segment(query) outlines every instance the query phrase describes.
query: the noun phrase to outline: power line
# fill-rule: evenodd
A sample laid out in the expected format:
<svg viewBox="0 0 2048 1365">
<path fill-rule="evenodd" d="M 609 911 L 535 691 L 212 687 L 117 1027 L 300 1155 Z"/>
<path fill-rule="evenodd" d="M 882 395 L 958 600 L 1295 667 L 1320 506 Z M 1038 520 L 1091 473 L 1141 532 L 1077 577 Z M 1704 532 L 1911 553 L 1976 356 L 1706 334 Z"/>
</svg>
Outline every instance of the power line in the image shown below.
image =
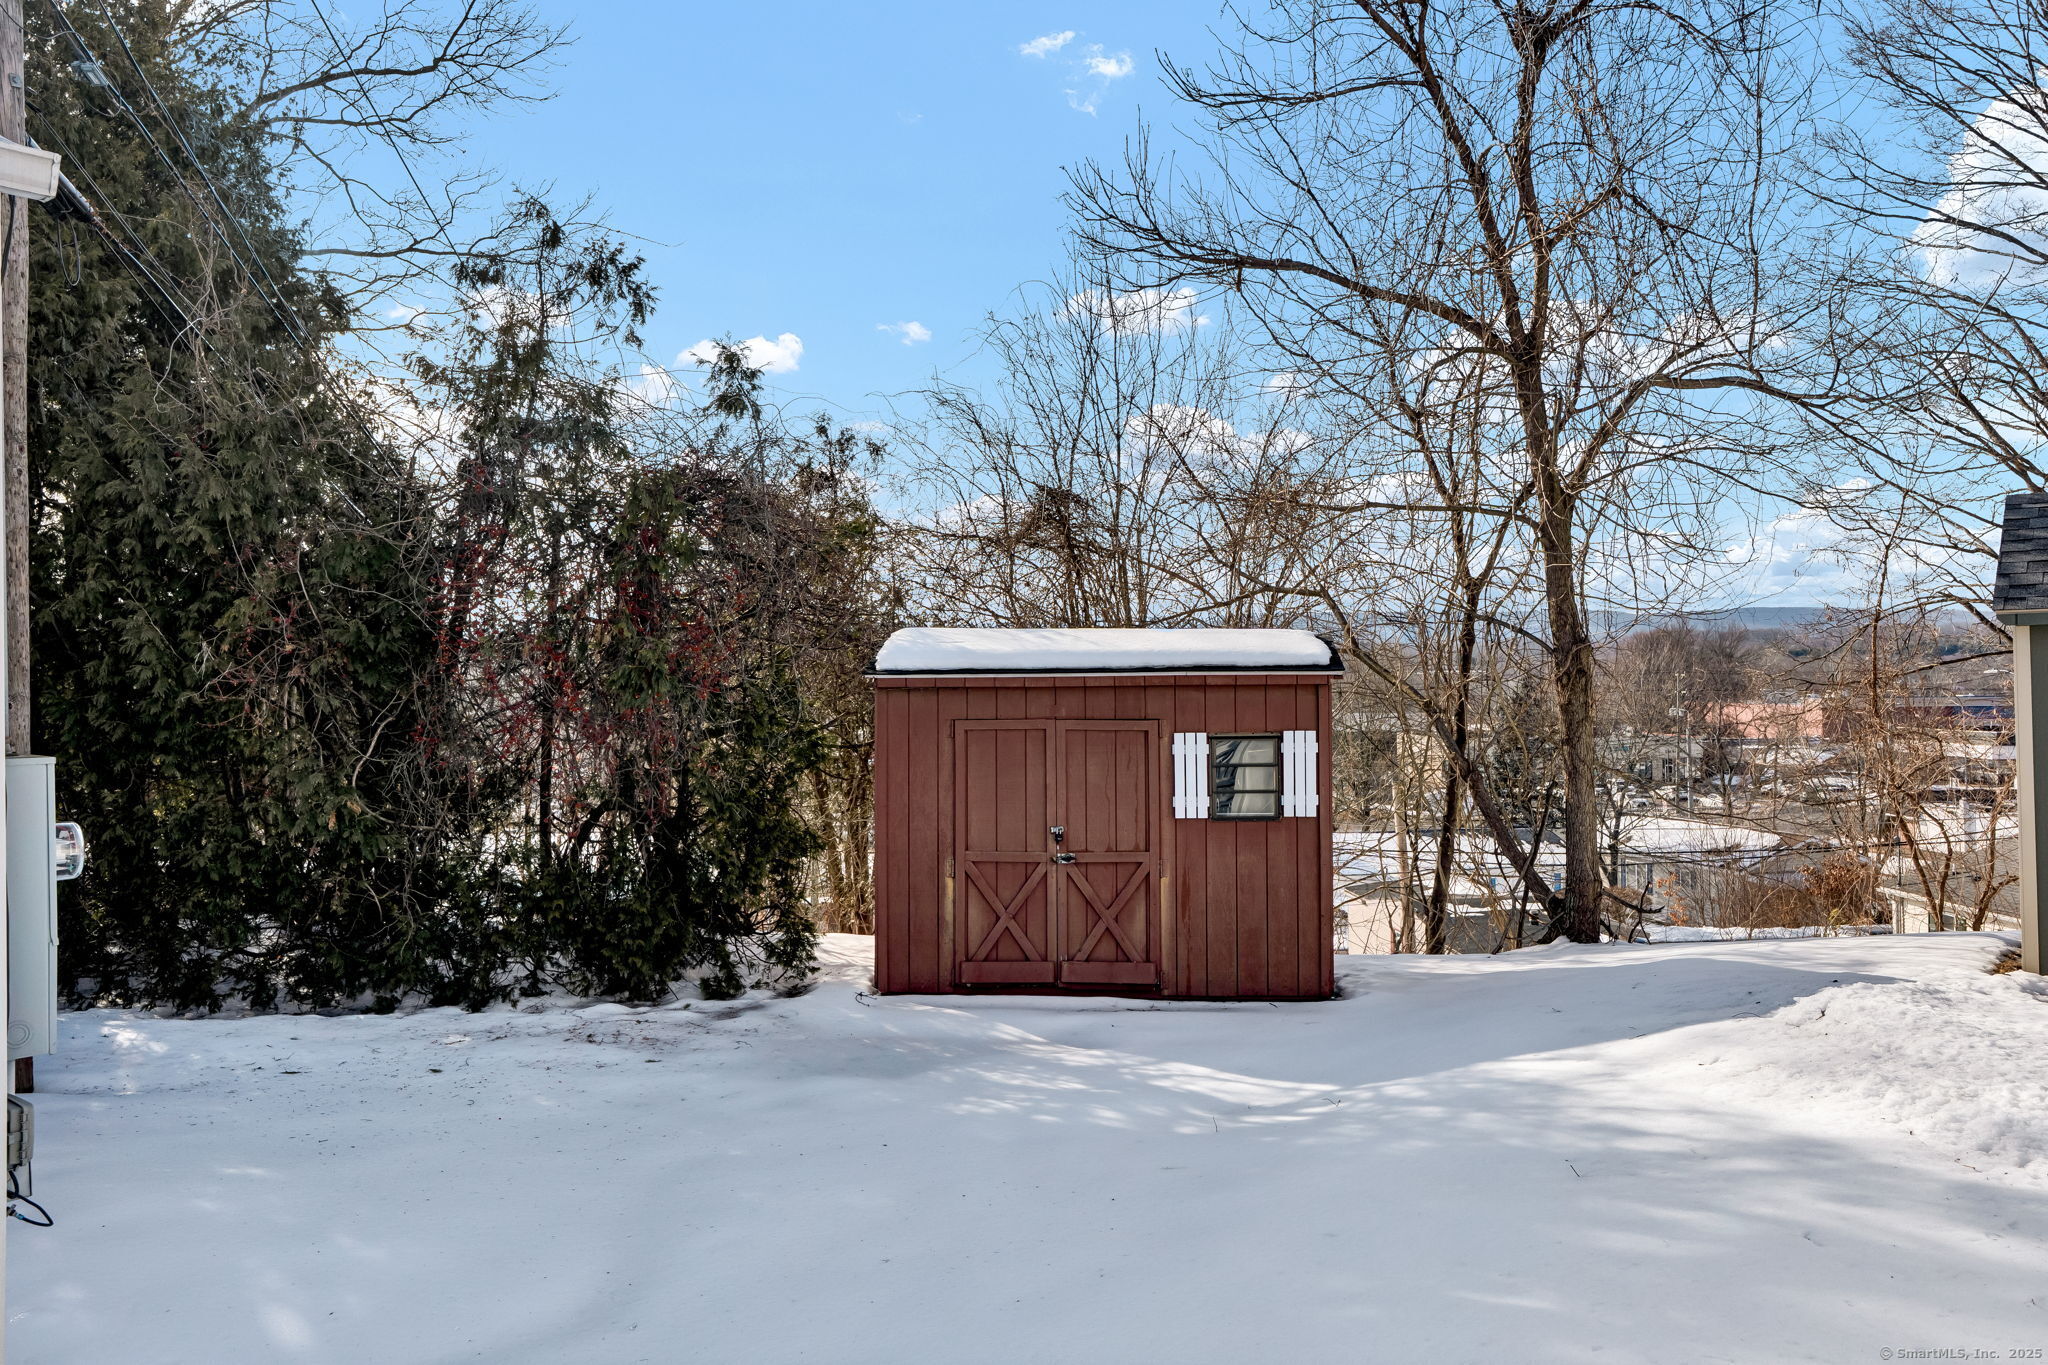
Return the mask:
<svg viewBox="0 0 2048 1365">
<path fill-rule="evenodd" d="M 203 328 L 198 325 L 176 287 L 176 275 L 156 257 L 124 215 L 109 207 L 104 217 L 70 179 L 69 174 L 60 175 L 59 193 L 56 203 L 60 211 L 84 220 L 112 252 L 117 263 L 146 287 L 142 294 L 175 333 L 191 336 L 225 365 L 225 359 Z M 95 195 L 106 197 L 84 164 L 58 139 L 54 139 L 69 171 L 81 176 Z"/>
<path fill-rule="evenodd" d="M 176 327 L 194 329 L 190 311 L 167 280 L 176 281 L 175 273 L 158 261 L 126 218 L 111 208 L 107 211 L 130 240 L 125 242 L 116 236 L 113 228 L 71 180 L 71 173 L 82 177 L 96 196 L 106 198 L 89 170 L 63 140 L 51 134 L 46 125 L 45 130 L 64 159 L 65 172 L 59 177 L 59 192 L 53 205 L 56 211 L 85 221 L 116 253 L 122 264 L 170 303 L 178 317 L 164 317 Z M 30 146 L 39 145 L 31 137 Z"/>
<path fill-rule="evenodd" d="M 278 299 L 282 301 L 283 291 L 276 281 L 262 255 L 251 240 L 239 217 L 229 209 L 219 188 L 193 149 L 183 130 L 137 60 L 123 30 L 102 0 L 98 8 L 153 103 L 208 190 L 223 217 L 234 229 Z M 302 345 L 308 342 L 303 329 L 286 308 L 279 317 Z"/>
<path fill-rule="evenodd" d="M 310 349 L 313 342 L 283 300 L 283 291 L 257 248 L 133 52 L 123 30 L 101 0 L 100 12 L 161 117 L 208 191 L 221 217 L 231 223 L 256 265 L 254 270 L 176 165 L 143 118 L 109 77 L 57 0 L 47 0 L 51 10 L 83 62 L 88 63 L 109 92 L 226 251 L 236 270 L 296 343 Z M 197 323 L 174 289 L 156 276 L 158 272 L 175 280 L 174 272 L 157 259 L 117 210 L 106 210 L 134 240 L 133 248 L 113 235 L 81 195 L 77 197 L 86 217 L 100 232 L 126 268 L 152 285 L 206 349 L 225 365 L 227 360 Z M 337 400 L 347 419 L 373 448 L 383 450 L 386 445 L 368 423 L 352 393 L 336 393 Z M 390 146 L 426 207 L 425 190 L 390 134 L 377 126 L 376 131 Z M 337 34 L 317 4 L 313 6 L 338 53 L 346 60 Z M 317 365 L 318 387 L 337 385 L 337 378 L 325 364 Z M 373 126 L 383 118 L 365 90 L 362 97 L 371 110 Z M 365 516 L 346 493 L 336 490 L 357 516 Z M 89 183 L 93 178 L 75 158 L 69 158 Z M 271 287 L 268 292 L 255 276 L 259 270 Z M 446 240 L 445 228 L 437 222 L 437 235 Z M 94 186 L 104 203 L 111 201 Z"/>
<path fill-rule="evenodd" d="M 226 231 L 192 189 L 190 183 L 137 110 L 109 77 L 57 0 L 47 0 L 50 8 L 81 58 L 98 70 L 105 88 L 140 133 L 177 186 L 190 199 L 239 272 L 290 336 L 302 345 L 307 341 L 302 328 L 281 303 L 266 292 Z M 211 190 L 213 184 L 187 144 L 183 149 Z M 214 194 L 223 215 L 232 218 L 215 189 Z M 151 95 L 162 105 L 152 86 Z"/>
<path fill-rule="evenodd" d="M 172 284 L 166 283 L 158 274 L 175 280 L 175 273 L 156 258 L 125 216 L 110 207 L 104 218 L 67 177 L 60 175 L 59 205 L 86 220 L 113 251 L 118 262 L 133 275 L 152 287 L 161 298 L 151 297 L 151 303 L 176 332 L 188 333 L 225 368 L 229 361 L 203 327 L 198 324 Z M 339 408 L 373 448 L 383 450 L 383 444 L 348 394 L 339 396 Z M 68 165 L 85 179 L 96 194 L 102 193 L 84 164 L 68 151 L 60 138 L 55 140 Z M 366 524 L 370 518 L 346 491 L 336 488 L 334 493 Z M 336 379 L 325 366 L 316 364 L 317 387 L 332 385 Z M 107 224 L 111 217 L 132 242 L 124 242 Z"/>
</svg>

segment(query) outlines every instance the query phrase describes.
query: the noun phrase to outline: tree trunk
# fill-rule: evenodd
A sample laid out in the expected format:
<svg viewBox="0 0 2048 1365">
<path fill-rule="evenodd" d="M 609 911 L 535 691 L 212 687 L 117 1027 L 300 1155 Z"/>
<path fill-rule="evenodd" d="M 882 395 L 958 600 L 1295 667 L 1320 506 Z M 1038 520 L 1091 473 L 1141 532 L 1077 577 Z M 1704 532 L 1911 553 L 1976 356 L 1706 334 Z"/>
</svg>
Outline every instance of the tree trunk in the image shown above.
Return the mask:
<svg viewBox="0 0 2048 1365">
<path fill-rule="evenodd" d="M 1435 879 L 1425 924 L 1425 953 L 1441 955 L 1447 951 L 1448 900 L 1464 794 L 1457 763 L 1469 761 L 1469 718 L 1472 678 L 1476 654 L 1477 626 L 1483 583 L 1466 576 L 1454 676 L 1454 701 L 1451 719 L 1451 742 L 1457 752 L 1445 763 L 1443 812 L 1440 825 Z M 1461 530 L 1452 528 L 1463 573 L 1466 553 Z"/>
<path fill-rule="evenodd" d="M 1433 882 L 1424 917 L 1424 953 L 1439 956 L 1447 951 L 1447 919 L 1450 882 L 1454 872 L 1454 855 L 1458 829 L 1458 815 L 1461 802 L 1461 787 L 1454 767 L 1446 762 L 1444 781 L 1444 802 L 1439 827 Z"/>
<path fill-rule="evenodd" d="M 1559 740 L 1563 771 L 1565 872 L 1552 927 L 1556 934 L 1575 942 L 1598 942 L 1600 933 L 1600 900 L 1604 882 L 1599 857 L 1599 828 L 1596 795 L 1597 766 L 1593 730 L 1594 651 L 1578 593 L 1569 510 L 1546 497 L 1539 533 L 1544 561 L 1544 587 L 1552 637 L 1552 668 L 1560 731 Z"/>
</svg>

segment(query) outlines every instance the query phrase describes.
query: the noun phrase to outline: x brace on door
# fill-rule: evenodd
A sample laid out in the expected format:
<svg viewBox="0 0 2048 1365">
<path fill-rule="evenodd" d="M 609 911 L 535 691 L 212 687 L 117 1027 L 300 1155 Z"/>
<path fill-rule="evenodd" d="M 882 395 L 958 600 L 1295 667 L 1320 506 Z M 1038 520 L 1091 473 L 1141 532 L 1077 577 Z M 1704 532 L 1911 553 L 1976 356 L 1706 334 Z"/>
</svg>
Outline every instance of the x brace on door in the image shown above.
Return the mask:
<svg viewBox="0 0 2048 1365">
<path fill-rule="evenodd" d="M 1140 862 L 1123 882 L 1110 902 L 1105 905 L 1089 881 L 1075 869 L 1075 875 L 1070 875 L 1067 882 L 1069 888 L 1079 891 L 1095 917 L 1096 922 L 1075 954 L 1074 958 L 1086 960 L 1106 930 L 1114 939 L 1122 951 L 1124 962 L 1143 962 L 1143 957 L 1120 923 L 1120 916 L 1133 895 L 1143 884 L 1150 870 L 1147 864 Z"/>
<path fill-rule="evenodd" d="M 971 954 L 970 960 L 983 960 L 993 948 L 1006 930 L 1030 962 L 1043 962 L 1047 959 L 1035 949 L 1016 918 L 1019 909 L 1046 875 L 1046 864 L 1038 864 L 1016 893 L 1006 901 L 995 893 L 975 863 L 969 861 L 965 866 L 966 876 L 980 891 L 986 902 L 995 912 L 998 919 Z"/>
</svg>

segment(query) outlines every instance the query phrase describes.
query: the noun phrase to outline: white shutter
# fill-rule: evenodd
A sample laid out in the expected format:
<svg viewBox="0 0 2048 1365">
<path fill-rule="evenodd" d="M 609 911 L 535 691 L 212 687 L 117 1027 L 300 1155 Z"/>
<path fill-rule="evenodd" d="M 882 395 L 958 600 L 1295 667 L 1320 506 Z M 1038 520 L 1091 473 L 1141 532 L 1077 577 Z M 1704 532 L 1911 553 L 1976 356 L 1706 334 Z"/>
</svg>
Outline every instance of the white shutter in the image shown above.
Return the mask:
<svg viewBox="0 0 2048 1365">
<path fill-rule="evenodd" d="M 1177 819 L 1207 819 L 1209 802 L 1207 783 L 1209 746 L 1207 733 L 1183 732 L 1172 735 L 1172 750 L 1174 761 L 1174 814 Z"/>
<path fill-rule="evenodd" d="M 1300 786 L 1298 752 L 1300 731 L 1283 731 L 1280 740 L 1281 776 L 1280 813 L 1284 818 L 1298 816 Z"/>
<path fill-rule="evenodd" d="M 1281 779 L 1280 814 L 1284 817 L 1296 816 L 1298 784 L 1295 755 L 1297 731 L 1284 731 L 1280 738 Z"/>
<path fill-rule="evenodd" d="M 1313 730 L 1292 730 L 1283 732 L 1281 745 L 1282 761 L 1282 791 L 1281 812 L 1283 816 L 1312 817 L 1319 812 L 1318 773 L 1318 736 Z"/>
</svg>

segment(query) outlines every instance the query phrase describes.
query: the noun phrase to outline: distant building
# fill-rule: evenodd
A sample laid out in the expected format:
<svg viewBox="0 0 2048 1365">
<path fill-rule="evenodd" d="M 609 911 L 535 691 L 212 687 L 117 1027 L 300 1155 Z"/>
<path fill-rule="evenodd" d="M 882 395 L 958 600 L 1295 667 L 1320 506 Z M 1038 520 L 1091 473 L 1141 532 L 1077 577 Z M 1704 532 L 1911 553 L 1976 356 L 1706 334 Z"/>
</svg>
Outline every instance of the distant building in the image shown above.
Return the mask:
<svg viewBox="0 0 2048 1365">
<path fill-rule="evenodd" d="M 2010 699 L 1999 695 L 1977 694 L 1937 694 L 1911 697 L 1896 706 L 1893 713 L 1896 720 L 1971 729 L 2009 732 L 2012 728 L 2014 712 Z"/>
<path fill-rule="evenodd" d="M 1702 735 L 1661 734 L 1624 731 L 1603 736 L 1596 743 L 1597 762 L 1611 773 L 1623 774 L 1646 786 L 1690 783 L 1704 774 L 1710 746 L 1709 737 Z"/>
<path fill-rule="evenodd" d="M 1716 733 L 1732 740 L 1786 744 L 1817 743 L 1826 737 L 1828 731 L 1826 709 L 1820 697 L 1810 696 L 1792 701 L 1746 701 L 1722 703 L 1711 709 L 1707 726 Z"/>
</svg>

